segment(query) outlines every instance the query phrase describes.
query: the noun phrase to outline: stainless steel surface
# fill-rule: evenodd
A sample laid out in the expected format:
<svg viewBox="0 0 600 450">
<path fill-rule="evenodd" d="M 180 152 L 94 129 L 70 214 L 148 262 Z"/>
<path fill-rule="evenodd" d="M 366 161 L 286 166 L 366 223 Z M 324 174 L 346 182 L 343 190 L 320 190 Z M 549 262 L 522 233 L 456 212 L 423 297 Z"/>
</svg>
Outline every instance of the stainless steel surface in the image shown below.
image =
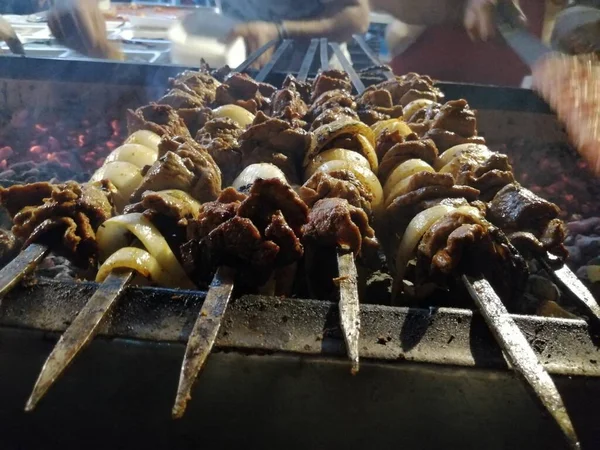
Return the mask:
<svg viewBox="0 0 600 450">
<path fill-rule="evenodd" d="M 229 302 L 233 293 L 235 271 L 226 267 L 220 267 L 215 274 L 210 287 L 189 337 L 180 374 L 175 403 L 172 410 L 172 417 L 177 418 L 183 417 L 188 402 L 191 398 L 192 388 L 200 371 L 204 365 L 213 348 Z"/>
<path fill-rule="evenodd" d="M 32 244 L 24 250 L 0 271 L 0 302 L 3 297 L 20 283 L 22 279 L 35 270 L 38 264 L 48 253 L 48 249 L 45 245 L 37 244 Z"/>
<path fill-rule="evenodd" d="M 359 350 L 360 328 L 360 309 L 358 287 L 358 276 L 353 252 L 341 249 L 337 249 L 338 279 L 338 283 L 340 295 L 339 304 L 339 311 L 341 326 L 343 333 L 348 356 L 352 364 L 351 373 L 356 374 L 359 370 Z"/>
<path fill-rule="evenodd" d="M 25 411 L 32 411 L 48 390 L 57 380 L 83 348 L 94 338 L 103 322 L 107 317 L 124 290 L 126 285 L 133 277 L 133 272 L 129 270 L 122 272 L 109 274 L 105 281 L 99 285 L 97 290 L 81 310 L 62 336 L 50 354 L 43 367 L 25 407 Z"/>
<path fill-rule="evenodd" d="M 571 450 L 578 450 L 580 446 L 578 438 L 562 398 L 553 381 L 539 360 L 528 341 L 506 309 L 504 305 L 487 280 L 481 279 L 471 281 L 467 276 L 463 275 L 462 280 L 470 294 L 491 330 L 514 371 L 525 381 L 540 404 L 551 415 L 562 432 Z"/>
</svg>

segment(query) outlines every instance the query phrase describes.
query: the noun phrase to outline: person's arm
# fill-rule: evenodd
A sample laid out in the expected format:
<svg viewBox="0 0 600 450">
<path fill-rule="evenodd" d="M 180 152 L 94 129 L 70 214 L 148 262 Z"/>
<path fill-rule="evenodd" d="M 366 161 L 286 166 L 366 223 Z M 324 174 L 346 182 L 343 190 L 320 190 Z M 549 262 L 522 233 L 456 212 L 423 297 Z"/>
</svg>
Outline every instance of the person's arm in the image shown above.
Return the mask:
<svg viewBox="0 0 600 450">
<path fill-rule="evenodd" d="M 350 39 L 353 34 L 365 33 L 369 25 L 369 5 L 368 0 L 330 0 L 321 17 L 309 20 L 289 21 L 284 21 L 279 24 L 259 21 L 243 23 L 233 29 L 229 36 L 229 41 L 239 37 L 244 39 L 249 54 L 272 40 L 285 37 L 300 39 L 318 38 L 322 37 L 334 41 L 344 42 Z M 254 65 L 260 67 L 267 63 L 271 57 L 274 48 L 272 48 L 260 57 Z"/>
</svg>

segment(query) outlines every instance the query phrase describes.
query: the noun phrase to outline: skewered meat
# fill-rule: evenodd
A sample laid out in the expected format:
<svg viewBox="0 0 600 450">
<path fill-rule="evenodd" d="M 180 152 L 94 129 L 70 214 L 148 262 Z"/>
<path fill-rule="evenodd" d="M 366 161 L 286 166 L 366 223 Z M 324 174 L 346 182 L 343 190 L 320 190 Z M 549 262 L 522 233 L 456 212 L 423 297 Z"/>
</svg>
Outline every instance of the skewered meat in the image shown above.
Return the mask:
<svg viewBox="0 0 600 450">
<path fill-rule="evenodd" d="M 241 171 L 242 157 L 239 141 L 238 141 L 244 130 L 235 122 L 228 118 L 216 118 L 208 121 L 203 128 L 199 130 L 196 136 L 196 140 L 207 150 L 221 171 L 223 185 L 226 186 L 230 185 L 235 177 Z"/>
<path fill-rule="evenodd" d="M 141 202 L 132 204 L 125 208 L 124 213 L 144 213 L 152 220 L 154 216 L 158 215 L 171 218 L 176 222 L 183 222 L 187 226 L 187 219 L 198 217 L 200 204 L 185 192 L 178 190 L 165 190 L 156 192 L 152 191 L 145 191 L 142 195 Z"/>
<path fill-rule="evenodd" d="M 298 170 L 306 153 L 311 146 L 312 137 L 310 133 L 295 127 L 284 121 L 277 119 L 269 119 L 248 128 L 239 138 L 242 157 L 242 168 L 256 163 L 269 162 L 280 168 L 291 183 L 298 183 L 302 178 Z M 257 119 L 262 120 L 259 113 Z"/>
<path fill-rule="evenodd" d="M 438 154 L 437 148 L 432 140 L 426 139 L 412 140 L 397 144 L 390 148 L 383 156 L 380 163 L 378 175 L 384 183 L 390 175 L 394 169 L 404 162 L 415 158 L 423 160 L 429 164 L 433 164 Z"/>
<path fill-rule="evenodd" d="M 323 93 L 313 101 L 309 108 L 306 118 L 310 121 L 316 118 L 327 111 L 336 108 L 349 108 L 355 111 L 357 106 L 352 96 L 347 91 L 339 90 L 331 90 Z"/>
<path fill-rule="evenodd" d="M 204 205 L 198 219 L 189 223 L 188 236 L 192 239 L 182 247 L 182 253 L 187 264 L 194 274 L 194 278 L 206 282 L 219 265 L 227 265 L 238 268 L 239 281 L 248 286 L 260 286 L 266 282 L 276 266 L 284 266 L 300 258 L 303 253 L 303 248 L 299 240 L 302 226 L 307 222 L 308 209 L 298 196 L 289 186 L 278 179 L 256 179 L 249 191 L 249 195 L 241 199 L 240 195 L 226 190 L 217 201 Z"/>
<path fill-rule="evenodd" d="M 360 120 L 358 115 L 351 107 L 345 107 L 338 106 L 325 110 L 314 119 L 311 124 L 310 129 L 312 131 L 322 126 L 343 118 L 346 118 L 352 120 Z"/>
<path fill-rule="evenodd" d="M 128 132 L 131 134 L 139 130 L 148 130 L 153 132 L 160 136 L 166 135 L 173 136 L 190 136 L 189 131 L 183 120 L 171 106 L 167 105 L 159 105 L 155 103 L 138 108 L 134 111 L 130 110 L 127 111 L 127 122 Z"/>
<path fill-rule="evenodd" d="M 416 98 L 422 98 L 431 99 L 436 101 L 444 97 L 439 89 L 435 87 L 432 79 L 427 76 L 422 76 L 415 73 L 409 73 L 402 76 L 398 76 L 394 79 L 385 81 L 376 85 L 377 89 L 386 90 L 391 94 L 392 104 L 405 106 Z"/>
<path fill-rule="evenodd" d="M 475 111 L 471 110 L 465 99 L 461 99 L 447 102 L 440 108 L 431 122 L 430 128 L 424 136 L 434 140 L 440 153 L 454 146 L 465 143 L 486 143 L 482 137 L 477 136 Z"/>
<path fill-rule="evenodd" d="M 195 136 L 200 129 L 210 120 L 212 119 L 214 115 L 213 110 L 207 107 L 202 107 L 198 108 L 183 108 L 177 109 L 177 113 L 184 122 L 189 131 L 191 136 Z"/>
<path fill-rule="evenodd" d="M 165 153 L 147 171 L 142 182 L 132 194 L 131 201 L 136 202 L 140 200 L 142 195 L 145 191 L 158 191 L 170 189 L 178 189 L 188 193 L 194 198 L 202 202 L 211 200 L 216 198 L 220 192 L 221 182 L 220 170 L 207 152 L 190 139 L 168 138 L 162 141 L 160 145 L 161 153 Z"/>
<path fill-rule="evenodd" d="M 312 91 L 311 101 L 315 102 L 323 93 L 330 91 L 343 91 L 349 93 L 352 91 L 352 84 L 347 73 L 337 70 L 328 70 L 320 73 L 314 80 Z"/>
<path fill-rule="evenodd" d="M 157 101 L 156 104 L 168 105 L 177 110 L 182 108 L 191 109 L 204 107 L 205 103 L 203 99 L 183 90 L 179 88 L 173 88 Z"/>
<path fill-rule="evenodd" d="M 242 107 L 255 114 L 259 111 L 269 111 L 270 107 L 270 98 L 275 91 L 274 87 L 265 83 L 258 83 L 246 74 L 238 73 L 234 73 L 222 84 L 216 88 L 215 104 L 222 105 L 234 104 Z"/>
<path fill-rule="evenodd" d="M 56 253 L 67 257 L 76 264 L 86 268 L 94 266 L 97 260 L 98 252 L 95 230 L 113 214 L 111 195 L 115 190 L 114 186 L 108 182 L 80 184 L 73 182 L 68 182 L 63 184 L 35 183 L 27 185 L 18 185 L 5 189 L 0 189 L 0 202 L 7 208 L 13 219 L 12 233 L 24 242 L 24 247 L 34 242 L 46 244 Z"/>
<path fill-rule="evenodd" d="M 319 200 L 313 205 L 308 216 L 308 223 L 302 227 L 302 231 L 306 242 L 316 246 L 331 247 L 346 247 L 356 255 L 361 254 L 361 250 L 365 245 L 378 246 L 375 236 L 374 230 L 370 227 L 367 214 L 360 208 L 352 205 L 345 199 L 332 197 Z"/>
<path fill-rule="evenodd" d="M 315 172 L 299 190 L 299 195 L 308 207 L 312 208 L 318 200 L 328 198 L 336 198 L 345 199 L 352 206 L 360 208 L 370 215 L 373 196 L 356 177 L 350 170 L 340 170 L 339 171 L 326 173 L 322 172 Z"/>
<path fill-rule="evenodd" d="M 312 92 L 312 86 L 310 82 L 304 81 L 300 81 L 293 76 L 292 74 L 288 74 L 284 80 L 282 84 L 282 89 L 286 89 L 288 88 L 293 89 L 300 94 L 301 98 L 306 104 L 310 104 L 310 99 Z"/>
<path fill-rule="evenodd" d="M 306 115 L 308 108 L 298 92 L 291 88 L 276 90 L 271 100 L 271 116 L 277 118 L 288 121 L 292 123 L 301 119 Z"/>
<path fill-rule="evenodd" d="M 185 91 L 192 91 L 202 104 L 200 106 L 209 105 L 215 101 L 217 88 L 220 84 L 215 78 L 207 73 L 199 71 L 184 71 L 176 77 L 169 80 L 173 88 L 179 89 Z"/>
</svg>

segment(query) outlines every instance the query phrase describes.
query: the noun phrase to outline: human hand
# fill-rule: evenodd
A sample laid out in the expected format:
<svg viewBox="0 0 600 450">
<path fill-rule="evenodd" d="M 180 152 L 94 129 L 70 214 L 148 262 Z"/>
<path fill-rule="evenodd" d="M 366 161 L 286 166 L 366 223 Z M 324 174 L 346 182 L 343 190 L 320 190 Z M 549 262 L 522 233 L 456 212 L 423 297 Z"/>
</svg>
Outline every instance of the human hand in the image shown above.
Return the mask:
<svg viewBox="0 0 600 450">
<path fill-rule="evenodd" d="M 499 1 L 506 1 L 512 3 L 510 7 L 516 9 L 516 20 L 525 26 L 526 18 L 515 0 L 467 0 L 463 19 L 465 28 L 469 36 L 473 40 L 478 40 L 487 41 L 495 36 L 496 32 L 496 8 Z"/>
<path fill-rule="evenodd" d="M 230 33 L 227 38 L 228 43 L 239 37 L 244 39 L 248 55 L 272 40 L 279 38 L 279 32 L 277 27 L 274 23 L 258 21 L 243 23 L 235 27 Z M 271 47 L 258 58 L 251 66 L 255 68 L 259 68 L 265 65 L 271 58 L 274 48 L 275 47 Z"/>
<path fill-rule="evenodd" d="M 50 30 L 55 37 L 61 44 L 73 49 L 82 54 L 93 57 L 123 60 L 123 55 L 119 48 L 107 40 L 105 20 L 95 0 L 61 0 L 48 12 L 47 19 Z"/>
</svg>

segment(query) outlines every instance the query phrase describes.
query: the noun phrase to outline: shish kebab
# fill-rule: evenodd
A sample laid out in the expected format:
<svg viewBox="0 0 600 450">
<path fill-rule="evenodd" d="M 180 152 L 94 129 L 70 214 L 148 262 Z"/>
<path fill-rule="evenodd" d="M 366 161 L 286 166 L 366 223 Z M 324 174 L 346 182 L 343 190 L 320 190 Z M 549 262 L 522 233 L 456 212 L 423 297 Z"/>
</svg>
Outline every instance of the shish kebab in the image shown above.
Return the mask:
<svg viewBox="0 0 600 450">
<path fill-rule="evenodd" d="M 103 268 L 102 266 L 100 272 L 99 270 L 99 275 L 101 278 L 102 274 L 106 274 L 106 270 L 102 270 Z M 43 386 L 47 385 L 47 383 L 43 383 L 42 382 L 38 383 L 39 386 Z M 110 264 L 111 262 L 114 266 L 115 261 L 110 260 Z M 101 310 L 97 308 L 93 310 L 96 311 Z M 56 354 L 60 354 L 61 353 L 57 350 Z M 126 249 L 130 252 L 133 251 L 130 249 Z M 109 261 L 108 260 L 105 264 L 105 265 L 109 263 Z M 52 356 L 49 360 L 53 360 Z M 79 330 L 80 333 L 83 330 Z M 68 339 L 65 339 L 65 341 L 68 341 Z M 89 335 L 88 333 L 88 337 L 89 339 Z M 42 392 L 40 391 L 38 390 L 38 392 Z M 41 376 L 40 381 L 42 378 Z M 61 345 L 57 346 L 60 347 L 60 346 Z M 76 329 L 78 328 L 73 328 Z M 119 220 L 121 220 L 120 218 Z M 52 372 L 51 370 L 50 372 Z M 112 259 L 112 256 L 111 257 Z M 99 279 L 100 281 L 100 278 Z M 91 334 L 91 331 L 90 332 Z"/>
</svg>

